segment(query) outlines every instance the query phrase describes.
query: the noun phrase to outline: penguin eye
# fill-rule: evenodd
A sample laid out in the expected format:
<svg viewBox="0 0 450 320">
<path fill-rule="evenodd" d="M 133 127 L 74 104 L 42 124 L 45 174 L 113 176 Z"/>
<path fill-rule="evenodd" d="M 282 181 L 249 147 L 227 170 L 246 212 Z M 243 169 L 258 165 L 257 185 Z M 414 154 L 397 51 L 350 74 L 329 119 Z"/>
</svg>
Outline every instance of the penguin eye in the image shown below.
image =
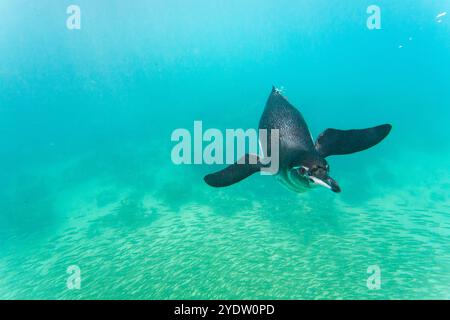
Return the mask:
<svg viewBox="0 0 450 320">
<path fill-rule="evenodd" d="M 301 175 L 305 175 L 307 172 L 307 168 L 303 167 L 300 167 L 299 172 Z"/>
</svg>

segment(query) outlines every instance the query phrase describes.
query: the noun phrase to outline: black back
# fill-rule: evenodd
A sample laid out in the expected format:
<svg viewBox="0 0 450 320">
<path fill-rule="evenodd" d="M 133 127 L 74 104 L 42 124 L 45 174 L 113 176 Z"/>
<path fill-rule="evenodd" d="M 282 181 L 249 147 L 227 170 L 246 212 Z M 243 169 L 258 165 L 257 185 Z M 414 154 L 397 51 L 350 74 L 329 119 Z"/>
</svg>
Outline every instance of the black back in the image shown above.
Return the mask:
<svg viewBox="0 0 450 320">
<path fill-rule="evenodd" d="M 270 157 L 270 129 L 279 129 L 280 144 L 279 148 L 280 158 L 280 166 L 290 165 L 295 160 L 296 162 L 301 160 L 301 158 L 316 157 L 317 153 L 308 127 L 301 113 L 285 99 L 277 89 L 273 88 L 267 102 L 259 123 L 259 129 L 268 129 L 268 152 Z"/>
</svg>

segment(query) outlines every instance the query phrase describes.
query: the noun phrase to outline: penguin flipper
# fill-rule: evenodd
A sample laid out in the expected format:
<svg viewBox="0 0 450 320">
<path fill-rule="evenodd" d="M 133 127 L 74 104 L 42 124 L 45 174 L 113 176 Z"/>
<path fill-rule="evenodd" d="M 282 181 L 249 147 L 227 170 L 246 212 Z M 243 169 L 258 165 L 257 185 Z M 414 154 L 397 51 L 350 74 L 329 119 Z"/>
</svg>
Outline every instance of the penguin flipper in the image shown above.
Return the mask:
<svg viewBox="0 0 450 320">
<path fill-rule="evenodd" d="M 213 187 L 224 187 L 229 186 L 238 182 L 244 179 L 257 172 L 259 172 L 263 165 L 261 163 L 258 156 L 251 154 L 247 154 L 240 159 L 240 160 L 224 169 L 214 173 L 206 175 L 203 180 L 209 185 Z"/>
<path fill-rule="evenodd" d="M 365 150 L 381 142 L 390 132 L 393 127 L 389 124 L 386 124 L 365 129 L 343 130 L 333 129 L 327 129 L 318 136 L 315 145 L 316 149 L 323 158 L 331 155 L 340 155 L 349 154 Z"/>
</svg>

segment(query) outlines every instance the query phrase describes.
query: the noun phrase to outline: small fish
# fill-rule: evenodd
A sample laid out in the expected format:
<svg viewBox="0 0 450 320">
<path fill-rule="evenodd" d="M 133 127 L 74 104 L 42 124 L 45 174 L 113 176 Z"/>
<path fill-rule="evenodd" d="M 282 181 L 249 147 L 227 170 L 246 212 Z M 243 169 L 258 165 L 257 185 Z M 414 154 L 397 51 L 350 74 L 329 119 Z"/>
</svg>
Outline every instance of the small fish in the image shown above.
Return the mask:
<svg viewBox="0 0 450 320">
<path fill-rule="evenodd" d="M 443 12 L 439 13 L 436 17 L 436 19 L 438 19 L 445 16 L 446 14 L 447 16 L 447 12 Z"/>
</svg>

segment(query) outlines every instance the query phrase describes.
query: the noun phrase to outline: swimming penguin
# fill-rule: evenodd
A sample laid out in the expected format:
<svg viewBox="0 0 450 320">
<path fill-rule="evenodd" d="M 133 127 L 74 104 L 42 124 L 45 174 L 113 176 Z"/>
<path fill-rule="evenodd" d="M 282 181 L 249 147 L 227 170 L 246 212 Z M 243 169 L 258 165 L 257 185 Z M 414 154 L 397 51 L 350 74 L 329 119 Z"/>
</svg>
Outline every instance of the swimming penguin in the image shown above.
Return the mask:
<svg viewBox="0 0 450 320">
<path fill-rule="evenodd" d="M 266 129 L 270 135 L 271 129 L 278 129 L 279 137 L 279 169 L 277 173 L 277 178 L 290 189 L 296 192 L 303 192 L 316 185 L 321 185 L 337 193 L 341 191 L 337 182 L 329 176 L 330 168 L 325 158 L 329 156 L 349 154 L 365 150 L 379 143 L 388 135 L 392 127 L 389 123 L 367 129 L 349 130 L 327 129 L 319 135 L 315 143 L 304 119 L 300 112 L 288 102 L 278 89 L 273 87 L 260 120 L 258 129 Z M 261 170 L 267 165 L 256 155 L 246 154 L 241 160 L 220 171 L 205 176 L 204 179 L 207 184 L 214 187 L 224 187 L 236 183 Z M 269 144 L 266 152 L 271 153 Z"/>
</svg>

